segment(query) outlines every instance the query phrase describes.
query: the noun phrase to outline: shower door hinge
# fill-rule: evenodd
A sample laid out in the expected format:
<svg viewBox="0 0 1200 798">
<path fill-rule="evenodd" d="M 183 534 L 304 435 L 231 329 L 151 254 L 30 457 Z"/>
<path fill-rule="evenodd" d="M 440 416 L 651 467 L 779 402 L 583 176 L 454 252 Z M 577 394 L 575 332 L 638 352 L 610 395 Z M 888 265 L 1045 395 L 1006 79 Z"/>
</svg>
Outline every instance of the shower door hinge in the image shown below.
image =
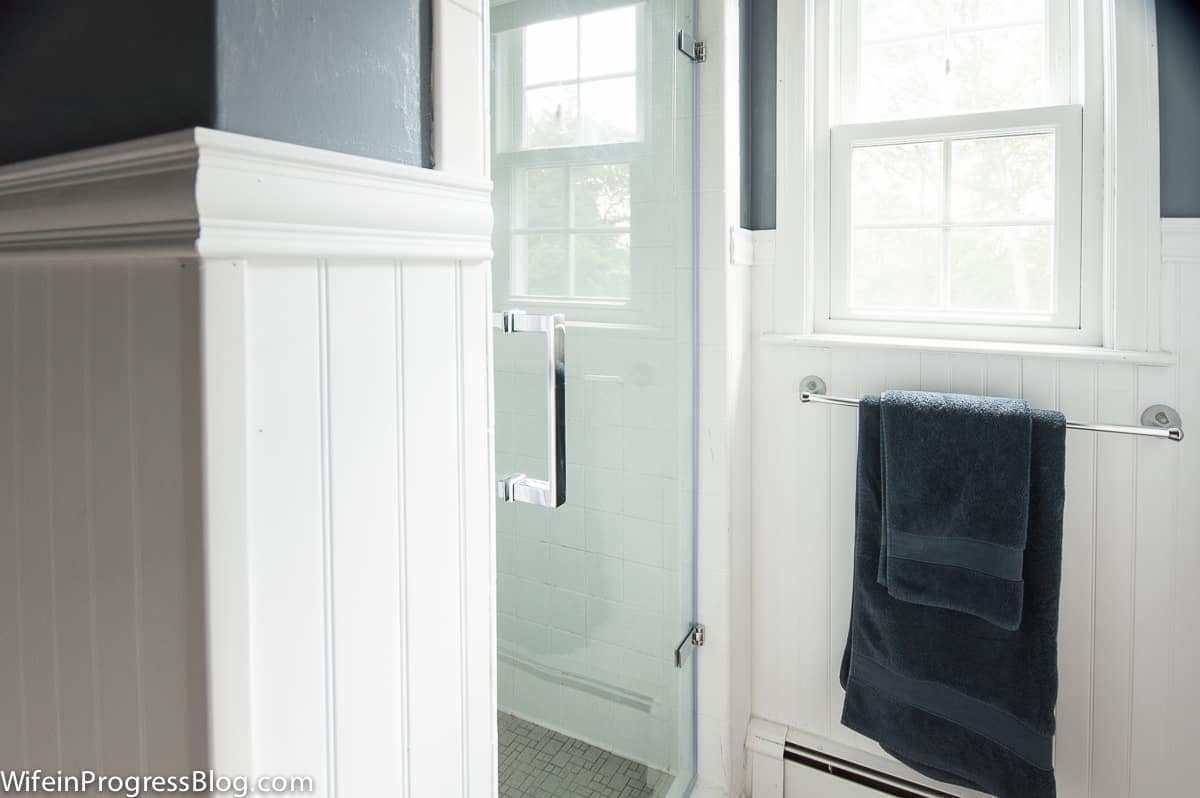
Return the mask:
<svg viewBox="0 0 1200 798">
<path fill-rule="evenodd" d="M 681 669 L 690 657 L 693 649 L 704 645 L 705 637 L 705 628 L 703 624 L 696 623 L 692 625 L 687 634 L 674 650 L 674 666 Z"/>
<path fill-rule="evenodd" d="M 677 49 L 694 63 L 704 63 L 707 58 L 706 45 L 704 41 L 697 40 L 691 35 L 681 30 L 677 33 Z"/>
</svg>

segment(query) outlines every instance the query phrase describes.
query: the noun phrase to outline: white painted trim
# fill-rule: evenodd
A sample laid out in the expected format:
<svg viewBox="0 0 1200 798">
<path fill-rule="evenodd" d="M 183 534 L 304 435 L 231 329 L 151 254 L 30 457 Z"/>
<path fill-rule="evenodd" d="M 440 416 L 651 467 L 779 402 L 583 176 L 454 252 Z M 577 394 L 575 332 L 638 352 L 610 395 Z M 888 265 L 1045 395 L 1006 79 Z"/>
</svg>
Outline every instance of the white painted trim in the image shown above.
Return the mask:
<svg viewBox="0 0 1200 798">
<path fill-rule="evenodd" d="M 774 267 L 776 261 L 776 231 L 772 229 L 765 229 L 752 231 L 754 254 L 754 265 Z"/>
<path fill-rule="evenodd" d="M 151 256 L 243 257 L 284 254 L 383 256 L 401 252 L 412 258 L 487 260 L 491 258 L 490 184 L 487 180 L 207 129 L 199 128 L 0 167 L 0 257 L 93 257 L 99 252 Z"/>
<path fill-rule="evenodd" d="M 1083 196 L 1103 196 L 1103 236 L 1085 233 L 1083 258 L 1103 258 L 1105 272 L 1102 316 L 1103 346 L 1114 349 L 1155 352 L 1161 345 L 1161 283 L 1156 35 L 1153 4 L 1135 0 L 1078 0 L 1101 10 L 1103 53 L 1085 53 L 1080 62 L 1091 72 L 1100 60 L 1106 73 L 1102 120 L 1091 117 L 1084 119 L 1085 129 L 1104 128 L 1104 154 L 1085 149 Z M 819 0 L 780 0 L 778 11 L 778 59 L 777 180 L 778 254 L 776 267 L 763 272 L 762 279 L 772 280 L 769 316 L 763 327 L 778 333 L 807 335 L 813 332 L 814 250 L 813 217 L 828 212 L 815 204 L 814 187 L 819 180 L 817 150 L 822 146 L 813 127 L 822 93 L 816 83 L 816 58 L 823 57 L 829 43 L 817 35 L 828 28 L 828 21 L 819 18 Z M 1103 247 L 1088 246 L 1088 238 L 1103 238 Z M 1089 186 L 1099 172 L 1102 189 Z"/>
<path fill-rule="evenodd" d="M 486 177 L 490 174 L 489 93 L 487 89 L 489 48 L 485 24 L 487 4 L 469 0 L 433 0 L 433 52 L 432 59 L 433 107 L 433 157 L 436 170 L 472 177 Z"/>
<path fill-rule="evenodd" d="M 786 742 L 788 728 L 784 725 L 753 716 L 748 727 L 747 740 L 748 770 L 750 794 L 756 798 L 782 798 L 784 786 L 784 747 Z"/>
<path fill-rule="evenodd" d="M 739 266 L 753 266 L 756 260 L 754 232 L 738 226 L 730 229 L 730 263 Z"/>
<path fill-rule="evenodd" d="M 1200 218 L 1163 218 L 1162 223 L 1162 257 L 1163 261 L 1180 262 L 1200 262 Z"/>
<path fill-rule="evenodd" d="M 1147 366 L 1169 366 L 1177 363 L 1177 357 L 1171 352 L 1146 352 L 1134 350 L 1120 350 L 1098 347 L 944 339 L 826 333 L 804 334 L 768 333 L 760 336 L 761 343 L 779 344 L 822 349 L 879 349 L 966 354 L 987 354 L 1093 362 L 1123 363 Z"/>
</svg>

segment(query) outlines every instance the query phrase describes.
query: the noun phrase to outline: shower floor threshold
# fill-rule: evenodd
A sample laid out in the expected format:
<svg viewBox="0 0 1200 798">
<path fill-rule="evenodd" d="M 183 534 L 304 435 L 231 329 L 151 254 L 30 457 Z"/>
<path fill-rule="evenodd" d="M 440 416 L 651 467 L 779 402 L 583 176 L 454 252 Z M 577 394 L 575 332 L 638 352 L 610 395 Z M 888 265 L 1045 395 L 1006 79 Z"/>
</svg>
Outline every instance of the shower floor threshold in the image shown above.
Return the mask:
<svg viewBox="0 0 1200 798">
<path fill-rule="evenodd" d="M 500 798 L 658 798 L 666 794 L 673 780 L 670 775 L 584 742 L 502 712 L 498 716 Z"/>
</svg>

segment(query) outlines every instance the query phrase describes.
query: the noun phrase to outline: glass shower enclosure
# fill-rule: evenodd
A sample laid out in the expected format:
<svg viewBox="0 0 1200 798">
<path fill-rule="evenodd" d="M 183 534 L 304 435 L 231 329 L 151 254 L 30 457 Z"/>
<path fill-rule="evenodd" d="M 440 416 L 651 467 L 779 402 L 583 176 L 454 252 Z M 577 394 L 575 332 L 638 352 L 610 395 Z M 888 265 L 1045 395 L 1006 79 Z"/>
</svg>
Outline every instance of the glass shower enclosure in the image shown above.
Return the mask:
<svg viewBox="0 0 1200 798">
<path fill-rule="evenodd" d="M 692 32 L 692 0 L 509 0 L 490 4 L 494 201 L 495 413 L 497 484 L 498 652 L 500 793 L 503 798 L 531 796 L 686 796 L 695 771 L 694 538 L 695 336 L 693 62 L 680 46 L 679 31 Z"/>
</svg>

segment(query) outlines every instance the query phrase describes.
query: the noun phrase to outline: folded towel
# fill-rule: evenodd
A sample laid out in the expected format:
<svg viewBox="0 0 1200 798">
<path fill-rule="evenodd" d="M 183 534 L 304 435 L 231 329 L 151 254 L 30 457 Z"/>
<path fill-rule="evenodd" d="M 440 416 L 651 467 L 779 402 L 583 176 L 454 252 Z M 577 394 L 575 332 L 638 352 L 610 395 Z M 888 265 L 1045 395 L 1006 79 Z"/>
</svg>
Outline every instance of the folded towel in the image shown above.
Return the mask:
<svg viewBox="0 0 1200 798">
<path fill-rule="evenodd" d="M 1024 556 L 1024 610 L 1020 629 L 1006 630 L 971 614 L 897 600 L 877 581 L 882 533 L 882 482 L 880 444 L 880 405 L 877 397 L 864 397 L 860 404 L 856 532 L 851 623 L 841 669 L 841 682 L 846 691 L 841 723 L 879 742 L 894 757 L 930 777 L 1009 798 L 1053 798 L 1052 744 L 1058 680 L 1056 644 L 1060 579 L 1064 485 L 1065 421 L 1059 413 L 1032 410 L 1031 471 L 1027 535 Z"/>
<path fill-rule="evenodd" d="M 1028 522 L 1031 424 L 1029 406 L 1024 400 L 889 390 L 880 397 L 884 534 L 882 539 L 878 579 L 896 599 L 972 613 L 1010 631 L 1020 626 L 1022 607 L 1022 567 Z"/>
</svg>

